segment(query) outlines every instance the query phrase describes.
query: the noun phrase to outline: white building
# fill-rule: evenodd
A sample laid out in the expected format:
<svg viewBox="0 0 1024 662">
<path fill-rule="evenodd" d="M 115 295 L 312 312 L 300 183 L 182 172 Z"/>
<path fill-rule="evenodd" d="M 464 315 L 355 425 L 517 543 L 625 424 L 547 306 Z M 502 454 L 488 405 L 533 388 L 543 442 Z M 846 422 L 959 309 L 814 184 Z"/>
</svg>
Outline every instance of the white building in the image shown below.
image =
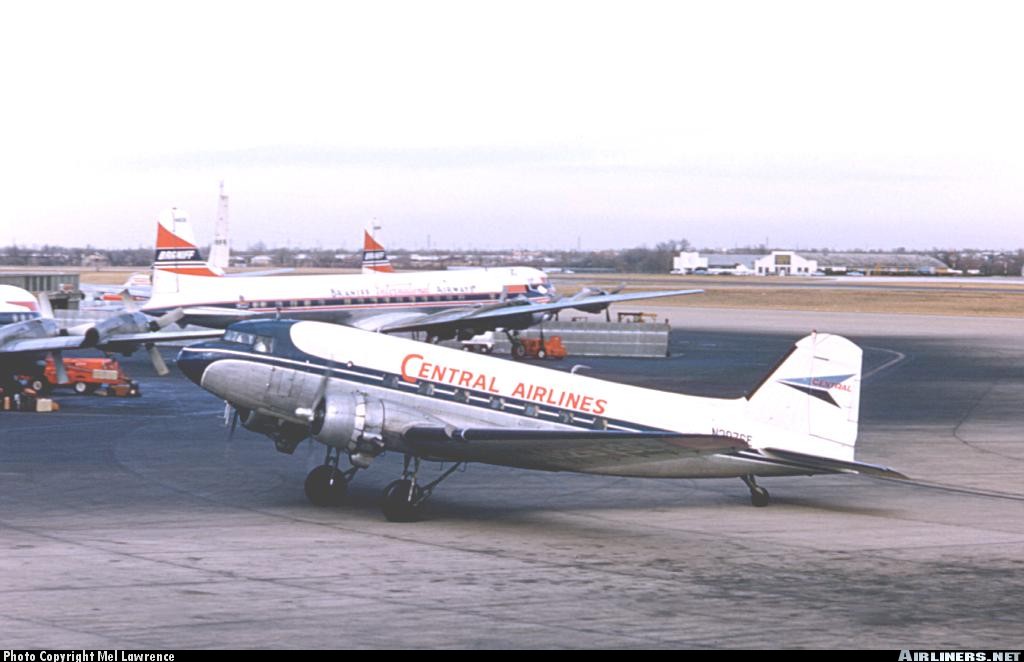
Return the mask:
<svg viewBox="0 0 1024 662">
<path fill-rule="evenodd" d="M 745 275 L 755 275 L 755 262 L 762 255 L 722 253 L 714 253 L 703 256 L 696 252 L 682 252 L 679 256 L 673 259 L 673 274 Z"/>
<path fill-rule="evenodd" d="M 702 255 L 696 252 L 682 252 L 674 259 L 672 274 L 715 274 L 781 276 L 841 275 L 854 272 L 871 275 L 934 275 L 951 273 L 949 267 L 932 256 L 899 252 L 888 253 L 838 252 L 800 252 L 785 250 L 774 250 L 767 254 L 713 253 Z"/>
<path fill-rule="evenodd" d="M 672 274 L 691 274 L 698 269 L 707 270 L 708 266 L 708 257 L 701 258 L 699 252 L 689 252 L 683 251 L 677 257 L 673 258 L 673 265 Z"/>
<path fill-rule="evenodd" d="M 809 276 L 818 271 L 818 261 L 811 259 L 807 259 L 792 251 L 781 251 L 777 250 L 757 259 L 754 264 L 754 272 L 758 275 L 772 275 L 783 276 L 794 275 Z"/>
</svg>

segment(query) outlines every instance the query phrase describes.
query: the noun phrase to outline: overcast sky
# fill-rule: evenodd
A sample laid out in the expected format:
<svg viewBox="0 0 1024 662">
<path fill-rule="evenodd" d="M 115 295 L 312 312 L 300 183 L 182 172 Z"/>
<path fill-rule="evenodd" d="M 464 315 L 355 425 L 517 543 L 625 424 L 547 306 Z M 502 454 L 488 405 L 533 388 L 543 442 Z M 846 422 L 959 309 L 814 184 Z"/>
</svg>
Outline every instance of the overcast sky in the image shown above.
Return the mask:
<svg viewBox="0 0 1024 662">
<path fill-rule="evenodd" d="M 11 3 L 0 21 L 0 127 L 0 245 L 49 243 L 111 247 L 150 246 L 157 212 L 173 205 L 190 211 L 200 241 L 211 239 L 220 179 L 231 199 L 232 243 L 356 248 L 364 226 L 376 217 L 386 246 L 479 247 L 594 248 L 635 246 L 684 237 L 696 245 L 728 247 L 764 243 L 781 247 L 1024 247 L 1024 106 L 1022 16 L 1013 3 L 631 2 L 353 2 Z"/>
</svg>

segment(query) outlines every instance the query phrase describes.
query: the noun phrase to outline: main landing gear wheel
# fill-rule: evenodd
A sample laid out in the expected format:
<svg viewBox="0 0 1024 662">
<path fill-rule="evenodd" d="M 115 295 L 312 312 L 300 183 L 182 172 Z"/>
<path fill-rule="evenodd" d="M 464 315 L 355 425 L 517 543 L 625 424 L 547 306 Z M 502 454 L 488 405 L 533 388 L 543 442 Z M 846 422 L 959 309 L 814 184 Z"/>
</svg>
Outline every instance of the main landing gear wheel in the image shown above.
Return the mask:
<svg viewBox="0 0 1024 662">
<path fill-rule="evenodd" d="M 764 488 L 757 484 L 753 475 L 746 475 L 741 477 L 743 481 L 750 489 L 752 505 L 756 507 L 765 507 L 771 503 L 771 498 L 769 492 Z"/>
<path fill-rule="evenodd" d="M 344 500 L 347 490 L 348 482 L 344 473 L 336 467 L 324 464 L 315 468 L 309 473 L 305 482 L 305 493 L 310 502 L 317 506 L 326 507 L 332 507 L 340 505 Z"/>
<path fill-rule="evenodd" d="M 388 485 L 384 492 L 382 506 L 383 513 L 388 521 L 395 522 L 412 522 L 418 520 L 422 498 L 421 490 L 409 479 L 399 479 Z"/>
</svg>

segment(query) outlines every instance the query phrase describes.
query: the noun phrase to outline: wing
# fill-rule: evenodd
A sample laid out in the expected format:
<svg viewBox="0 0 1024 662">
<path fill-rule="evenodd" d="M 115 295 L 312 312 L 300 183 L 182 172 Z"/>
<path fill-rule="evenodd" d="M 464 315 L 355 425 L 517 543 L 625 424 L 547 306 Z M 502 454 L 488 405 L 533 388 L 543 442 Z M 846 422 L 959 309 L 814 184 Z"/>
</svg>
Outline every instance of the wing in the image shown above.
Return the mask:
<svg viewBox="0 0 1024 662">
<path fill-rule="evenodd" d="M 51 337 L 16 339 L 7 342 L 0 345 L 0 354 L 10 354 L 34 352 L 40 353 L 50 351 L 58 351 L 70 349 L 77 349 L 85 346 L 86 340 L 84 336 L 53 336 Z"/>
<path fill-rule="evenodd" d="M 438 335 L 451 335 L 452 330 L 471 329 L 477 332 L 499 328 L 524 328 L 537 322 L 537 316 L 570 308 L 589 310 L 605 307 L 613 303 L 646 299 L 688 295 L 702 293 L 704 290 L 674 290 L 670 291 L 640 292 L 623 294 L 606 294 L 577 298 L 564 298 L 554 302 L 538 304 L 519 299 L 468 310 L 455 309 L 417 318 L 413 320 L 385 325 L 376 330 L 390 333 L 394 332 L 425 331 Z"/>
<path fill-rule="evenodd" d="M 223 337 L 224 331 L 219 329 L 180 331 L 164 331 L 140 333 L 113 334 L 96 345 L 99 350 L 106 351 L 119 352 L 132 351 L 143 345 L 204 340 Z"/>
<path fill-rule="evenodd" d="M 734 451 L 749 448 L 744 441 L 729 437 L 709 435 L 597 430 L 515 429 L 457 429 L 437 427 L 412 427 L 403 434 L 403 441 L 422 457 L 441 460 L 505 465 L 538 470 L 596 473 L 614 472 L 618 475 L 629 475 L 629 467 Z"/>
</svg>

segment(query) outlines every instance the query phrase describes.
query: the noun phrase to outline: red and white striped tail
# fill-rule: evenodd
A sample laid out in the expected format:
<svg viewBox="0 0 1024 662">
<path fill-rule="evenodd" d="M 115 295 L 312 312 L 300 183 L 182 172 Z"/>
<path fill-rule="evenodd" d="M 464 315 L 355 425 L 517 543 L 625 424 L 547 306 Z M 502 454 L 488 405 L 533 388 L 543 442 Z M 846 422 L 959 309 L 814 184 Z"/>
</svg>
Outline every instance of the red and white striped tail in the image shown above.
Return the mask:
<svg viewBox="0 0 1024 662">
<path fill-rule="evenodd" d="M 196 245 L 193 233 L 186 214 L 180 210 L 172 208 L 161 213 L 158 218 L 156 245 L 153 267 L 155 275 L 162 272 L 183 275 L 216 277 L 223 275 L 223 271 L 208 264 L 202 257 L 200 251 Z"/>
<path fill-rule="evenodd" d="M 362 264 L 362 273 L 366 274 L 371 273 L 391 273 L 395 270 L 391 265 L 383 246 L 374 239 L 368 231 L 364 230 L 364 248 Z"/>
</svg>

